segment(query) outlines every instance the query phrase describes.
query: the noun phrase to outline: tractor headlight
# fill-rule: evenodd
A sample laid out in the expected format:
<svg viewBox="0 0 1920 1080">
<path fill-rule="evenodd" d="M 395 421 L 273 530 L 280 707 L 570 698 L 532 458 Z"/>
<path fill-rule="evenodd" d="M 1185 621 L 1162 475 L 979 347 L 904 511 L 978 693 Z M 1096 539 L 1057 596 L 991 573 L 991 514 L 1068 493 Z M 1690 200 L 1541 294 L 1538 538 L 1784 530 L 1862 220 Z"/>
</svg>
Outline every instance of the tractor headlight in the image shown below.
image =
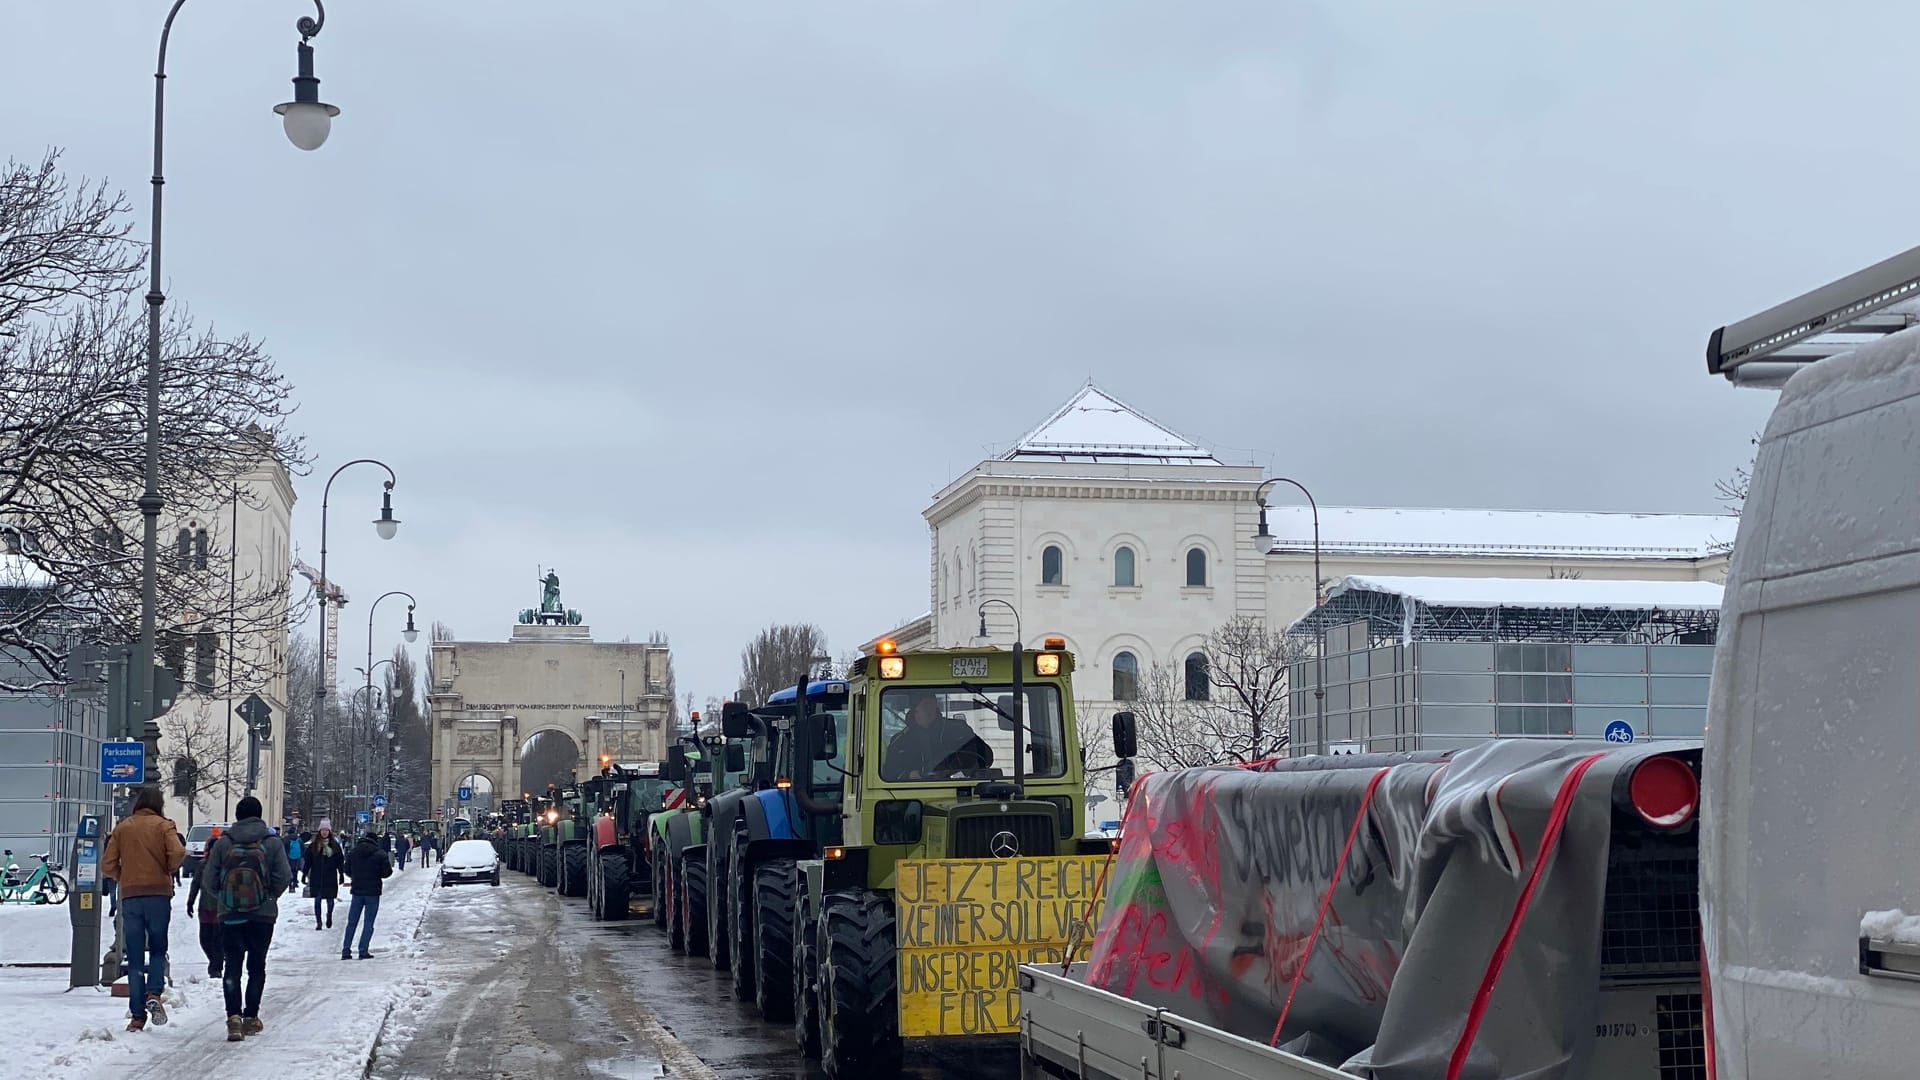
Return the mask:
<svg viewBox="0 0 1920 1080">
<path fill-rule="evenodd" d="M 880 678 L 884 680 L 896 680 L 904 678 L 905 670 L 905 657 L 896 656 L 881 656 L 878 663 Z"/>
<path fill-rule="evenodd" d="M 1042 652 L 1035 655 L 1034 662 L 1034 669 L 1036 676 L 1057 676 L 1060 672 L 1060 654 L 1051 652 Z"/>
</svg>

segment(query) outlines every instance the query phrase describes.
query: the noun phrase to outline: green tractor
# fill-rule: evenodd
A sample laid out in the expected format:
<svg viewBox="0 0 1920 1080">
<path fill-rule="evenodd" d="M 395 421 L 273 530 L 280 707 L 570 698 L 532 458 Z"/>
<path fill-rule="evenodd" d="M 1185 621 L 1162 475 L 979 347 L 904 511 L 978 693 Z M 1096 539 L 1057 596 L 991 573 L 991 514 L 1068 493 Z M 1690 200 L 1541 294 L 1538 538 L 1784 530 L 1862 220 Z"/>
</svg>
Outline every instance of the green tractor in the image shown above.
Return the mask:
<svg viewBox="0 0 1920 1080">
<path fill-rule="evenodd" d="M 629 917 L 632 893 L 648 895 L 651 878 L 646 851 L 650 818 L 663 809 L 669 784 L 664 763 L 614 764 L 608 758 L 599 777 L 581 786 L 590 791 L 589 804 L 595 804 L 589 834 L 586 876 L 588 906 L 595 919 L 622 920 Z"/>
<path fill-rule="evenodd" d="M 525 823 L 531 814 L 530 804 L 524 799 L 503 800 L 495 817 L 495 826 L 492 833 L 492 841 L 499 857 L 508 868 L 517 869 L 513 857 L 514 830 Z M 428 822 L 422 822 L 422 836 L 428 835 L 424 827 Z"/>
<path fill-rule="evenodd" d="M 705 811 L 716 790 L 725 791 L 739 785 L 746 768 L 746 747 L 718 736 L 685 736 L 668 751 L 667 776 L 672 785 L 665 792 L 662 811 L 650 818 L 650 861 L 655 901 L 653 915 L 655 923 L 668 931 L 670 947 L 697 956 L 708 953 L 707 898 L 705 845 L 708 826 Z M 721 767 L 717 785 L 713 770 L 716 761 Z"/>
<path fill-rule="evenodd" d="M 775 844 L 748 844 L 752 888 L 738 940 L 750 943 L 761 1011 L 770 1019 L 792 1018 L 797 1042 L 835 1080 L 893 1076 L 910 1042 L 958 1038 L 1011 1040 L 1018 1032 L 1017 965 L 1082 957 L 1101 868 L 1112 841 L 1084 834 L 1083 763 L 1071 692 L 1072 657 L 1057 637 L 1037 651 L 984 648 L 897 653 L 889 641 L 856 663 L 846 681 L 846 711 L 801 706 L 780 743 L 773 803 L 792 835 Z M 1115 749 L 1132 753 L 1133 716 L 1115 717 Z"/>
<path fill-rule="evenodd" d="M 585 897 L 587 893 L 587 870 L 589 861 L 590 831 L 595 805 L 590 796 L 598 785 L 598 778 L 582 784 L 570 776 L 566 785 L 558 790 L 554 809 L 542 834 L 542 883 L 565 897 Z"/>
</svg>

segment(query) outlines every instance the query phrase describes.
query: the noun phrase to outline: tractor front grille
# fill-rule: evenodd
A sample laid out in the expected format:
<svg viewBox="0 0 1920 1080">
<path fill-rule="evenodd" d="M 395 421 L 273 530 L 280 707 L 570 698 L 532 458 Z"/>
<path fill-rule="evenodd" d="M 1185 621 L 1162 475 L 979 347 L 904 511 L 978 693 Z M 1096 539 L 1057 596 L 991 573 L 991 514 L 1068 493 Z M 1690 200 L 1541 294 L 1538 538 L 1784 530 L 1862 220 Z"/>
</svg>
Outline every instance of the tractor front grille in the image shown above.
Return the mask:
<svg viewBox="0 0 1920 1080">
<path fill-rule="evenodd" d="M 1057 814 L 1049 812 L 1044 814 L 1018 813 L 960 816 L 952 819 L 949 834 L 949 858 L 1002 858 L 995 850 L 995 837 L 1001 838 L 1001 848 L 1005 849 L 1007 837 L 1000 836 L 1008 833 L 1020 857 L 1056 855 L 1058 824 Z"/>
<path fill-rule="evenodd" d="M 1617 981 L 1662 976 L 1697 978 L 1700 970 L 1699 941 L 1698 843 L 1696 830 L 1675 835 L 1635 834 L 1617 827 L 1609 850 L 1600 955 L 1602 979 Z"/>
</svg>

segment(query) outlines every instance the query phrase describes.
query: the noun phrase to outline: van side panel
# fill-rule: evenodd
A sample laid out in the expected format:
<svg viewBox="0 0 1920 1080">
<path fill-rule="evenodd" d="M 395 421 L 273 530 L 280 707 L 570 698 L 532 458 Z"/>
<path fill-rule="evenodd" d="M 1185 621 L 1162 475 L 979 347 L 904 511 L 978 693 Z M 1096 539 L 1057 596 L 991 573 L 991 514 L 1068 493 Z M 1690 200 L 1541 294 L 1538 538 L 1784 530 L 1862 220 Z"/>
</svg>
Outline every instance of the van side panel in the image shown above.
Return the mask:
<svg viewBox="0 0 1920 1080">
<path fill-rule="evenodd" d="M 1920 984 L 1868 977 L 1859 972 L 1859 924 L 1867 911 L 1897 908 L 1920 913 L 1920 355 L 1920 335 L 1910 332 L 1811 367 L 1790 381 L 1762 444 L 1731 568 L 1710 705 L 1703 832 L 1703 899 L 1720 1080 L 1894 1080 L 1920 1071 Z"/>
</svg>

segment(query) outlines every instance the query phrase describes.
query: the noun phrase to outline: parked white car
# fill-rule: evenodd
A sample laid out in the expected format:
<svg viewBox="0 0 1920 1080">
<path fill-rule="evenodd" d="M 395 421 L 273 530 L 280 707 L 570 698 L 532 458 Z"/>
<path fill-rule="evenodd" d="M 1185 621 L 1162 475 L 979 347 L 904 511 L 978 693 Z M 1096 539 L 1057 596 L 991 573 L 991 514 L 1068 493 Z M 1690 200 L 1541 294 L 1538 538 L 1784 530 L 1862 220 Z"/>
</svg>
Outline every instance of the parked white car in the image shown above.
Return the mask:
<svg viewBox="0 0 1920 1080">
<path fill-rule="evenodd" d="M 444 886 L 463 881 L 485 881 L 494 886 L 501 884 L 498 857 L 491 843 L 484 840 L 468 839 L 455 841 L 445 852 L 440 869 L 440 885 Z"/>
</svg>

